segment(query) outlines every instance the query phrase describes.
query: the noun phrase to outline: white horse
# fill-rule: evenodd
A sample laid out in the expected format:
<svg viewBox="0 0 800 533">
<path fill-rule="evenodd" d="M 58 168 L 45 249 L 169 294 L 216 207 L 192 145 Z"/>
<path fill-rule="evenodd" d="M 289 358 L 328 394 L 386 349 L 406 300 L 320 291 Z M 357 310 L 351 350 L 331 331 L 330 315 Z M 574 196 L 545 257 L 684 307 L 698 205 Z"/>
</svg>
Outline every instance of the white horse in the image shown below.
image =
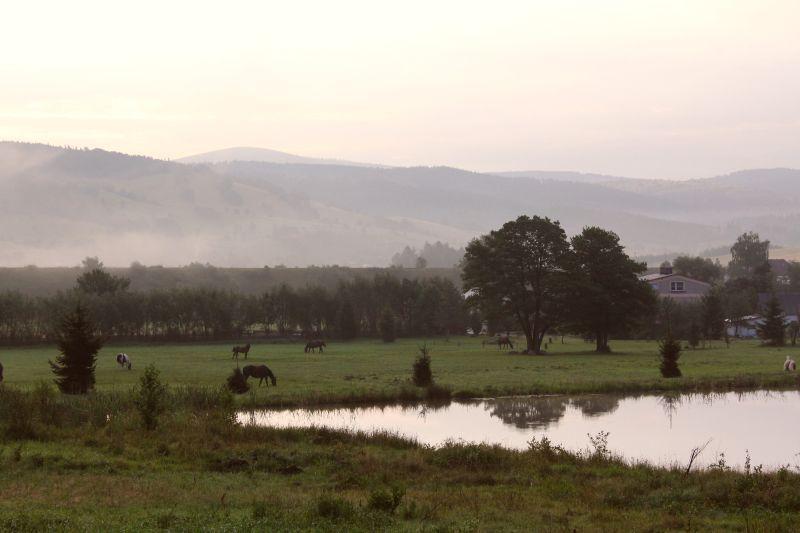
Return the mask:
<svg viewBox="0 0 800 533">
<path fill-rule="evenodd" d="M 118 353 L 116 356 L 116 360 L 120 367 L 126 368 L 129 370 L 131 370 L 132 365 L 130 357 L 124 353 Z"/>
<path fill-rule="evenodd" d="M 795 371 L 796 369 L 796 362 L 789 356 L 787 356 L 784 365 L 784 370 L 787 371 Z"/>
</svg>

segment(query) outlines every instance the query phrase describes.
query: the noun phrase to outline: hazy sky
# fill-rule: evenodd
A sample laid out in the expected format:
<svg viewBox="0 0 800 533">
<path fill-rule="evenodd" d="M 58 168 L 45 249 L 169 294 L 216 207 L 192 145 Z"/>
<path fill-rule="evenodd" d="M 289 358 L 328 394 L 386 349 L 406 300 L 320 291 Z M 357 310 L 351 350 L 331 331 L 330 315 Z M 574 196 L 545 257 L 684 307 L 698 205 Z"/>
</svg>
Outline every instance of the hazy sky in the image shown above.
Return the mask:
<svg viewBox="0 0 800 533">
<path fill-rule="evenodd" d="M 0 32 L 0 138 L 98 147 L 171 158 L 238 145 L 266 147 L 306 155 L 398 164 L 444 164 L 479 170 L 564 169 L 647 177 L 698 177 L 751 167 L 800 166 L 800 4 L 797 0 L 587 1 L 376 1 L 182 2 L 34 1 L 4 3 Z"/>
</svg>

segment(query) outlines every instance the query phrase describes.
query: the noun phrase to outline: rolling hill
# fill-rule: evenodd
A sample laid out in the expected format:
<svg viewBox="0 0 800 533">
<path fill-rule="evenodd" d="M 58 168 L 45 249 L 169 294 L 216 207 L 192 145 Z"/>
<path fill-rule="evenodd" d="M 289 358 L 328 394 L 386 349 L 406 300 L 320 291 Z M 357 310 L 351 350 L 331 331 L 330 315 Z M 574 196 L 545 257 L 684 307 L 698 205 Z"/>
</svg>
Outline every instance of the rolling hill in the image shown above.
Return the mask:
<svg viewBox="0 0 800 533">
<path fill-rule="evenodd" d="M 672 182 L 585 174 L 538 172 L 486 174 L 446 167 L 383 167 L 324 162 L 299 156 L 273 163 L 251 159 L 275 151 L 220 151 L 217 163 L 178 163 L 100 150 L 76 150 L 37 144 L 0 142 L 0 265 L 75 265 L 86 255 L 99 255 L 107 264 L 123 266 L 133 262 L 174 265 L 203 262 L 226 266 L 337 264 L 351 266 L 386 265 L 393 254 L 407 245 L 421 247 L 424 242 L 444 241 L 458 246 L 520 214 L 538 214 L 560 220 L 569 235 L 587 225 L 598 225 L 616 231 L 633 254 L 691 253 L 731 243 L 740 232 L 751 229 L 784 246 L 800 246 L 800 234 L 793 230 L 800 221 L 800 171 L 787 169 L 741 171 L 727 176 Z M 249 161 L 227 160 L 231 157 L 249 157 Z"/>
<path fill-rule="evenodd" d="M 176 160 L 177 162 L 186 163 L 221 163 L 235 161 L 242 161 L 265 162 L 283 164 L 310 164 L 339 165 L 355 167 L 378 167 L 382 165 L 377 165 L 334 159 L 315 158 L 296 155 L 280 151 L 270 149 L 250 147 L 232 147 L 225 149 L 212 151 L 185 157 Z"/>
</svg>

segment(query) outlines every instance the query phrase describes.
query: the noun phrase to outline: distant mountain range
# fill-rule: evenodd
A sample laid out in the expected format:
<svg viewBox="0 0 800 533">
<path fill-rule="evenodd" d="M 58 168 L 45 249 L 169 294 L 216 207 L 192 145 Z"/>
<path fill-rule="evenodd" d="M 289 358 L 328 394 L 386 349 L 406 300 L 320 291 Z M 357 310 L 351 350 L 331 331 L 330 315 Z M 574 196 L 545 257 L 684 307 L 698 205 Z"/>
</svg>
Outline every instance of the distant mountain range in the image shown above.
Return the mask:
<svg viewBox="0 0 800 533">
<path fill-rule="evenodd" d="M 742 231 L 755 230 L 779 245 L 800 247 L 800 233 L 794 229 L 800 221 L 800 171 L 791 169 L 750 170 L 712 178 L 681 181 L 646 180 L 578 173 L 545 171 L 480 173 L 446 167 L 391 167 L 315 159 L 259 149 L 228 149 L 170 162 L 100 150 L 75 150 L 36 144 L 0 142 L 0 265 L 71 265 L 88 255 L 98 255 L 109 265 L 125 265 L 135 260 L 148 264 L 185 264 L 196 261 L 228 266 L 335 264 L 355 266 L 388 264 L 392 255 L 405 247 L 440 241 L 459 246 L 521 214 L 539 214 L 560 220 L 570 235 L 587 225 L 598 225 L 616 231 L 633 254 L 693 253 L 731 243 Z"/>
</svg>

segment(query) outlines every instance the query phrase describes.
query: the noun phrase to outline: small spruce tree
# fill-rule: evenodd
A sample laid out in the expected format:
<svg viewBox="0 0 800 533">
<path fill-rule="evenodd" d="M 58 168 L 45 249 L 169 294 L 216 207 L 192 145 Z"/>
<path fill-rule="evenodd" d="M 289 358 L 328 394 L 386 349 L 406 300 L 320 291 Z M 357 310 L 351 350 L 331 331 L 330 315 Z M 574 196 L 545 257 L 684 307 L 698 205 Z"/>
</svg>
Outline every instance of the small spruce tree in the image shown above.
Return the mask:
<svg viewBox="0 0 800 533">
<path fill-rule="evenodd" d="M 777 297 L 773 295 L 768 302 L 765 308 L 763 315 L 764 321 L 757 328 L 759 336 L 761 337 L 765 344 L 773 346 L 785 346 L 785 327 L 783 310 Z"/>
<path fill-rule="evenodd" d="M 431 367 L 431 358 L 427 346 L 425 345 L 419 347 L 419 354 L 412 367 L 412 380 L 415 385 L 419 387 L 428 387 L 433 384 L 433 377 Z"/>
<path fill-rule="evenodd" d="M 666 378 L 682 377 L 682 374 L 677 364 L 681 353 L 681 347 L 680 342 L 673 337 L 669 329 L 666 335 L 659 344 L 659 350 L 661 358 L 660 369 L 661 375 Z"/>
<path fill-rule="evenodd" d="M 381 337 L 383 341 L 388 343 L 396 341 L 396 326 L 395 317 L 390 307 L 386 306 L 381 315 L 379 326 Z"/>
<path fill-rule="evenodd" d="M 166 396 L 167 390 L 165 385 L 161 382 L 159 372 L 152 363 L 145 368 L 144 374 L 140 377 L 140 385 L 136 395 L 135 401 L 137 409 L 141 415 L 143 427 L 147 430 L 155 430 L 158 424 L 158 417 L 164 412 L 166 405 Z"/>
<path fill-rule="evenodd" d="M 64 316 L 57 331 L 58 339 L 57 344 L 60 354 L 55 361 L 47 361 L 56 377 L 55 382 L 62 393 L 71 394 L 85 394 L 95 386 L 95 376 L 96 356 L 103 344 L 102 339 L 95 334 L 95 327 L 90 320 L 87 312 L 79 303 L 74 311 Z"/>
</svg>

